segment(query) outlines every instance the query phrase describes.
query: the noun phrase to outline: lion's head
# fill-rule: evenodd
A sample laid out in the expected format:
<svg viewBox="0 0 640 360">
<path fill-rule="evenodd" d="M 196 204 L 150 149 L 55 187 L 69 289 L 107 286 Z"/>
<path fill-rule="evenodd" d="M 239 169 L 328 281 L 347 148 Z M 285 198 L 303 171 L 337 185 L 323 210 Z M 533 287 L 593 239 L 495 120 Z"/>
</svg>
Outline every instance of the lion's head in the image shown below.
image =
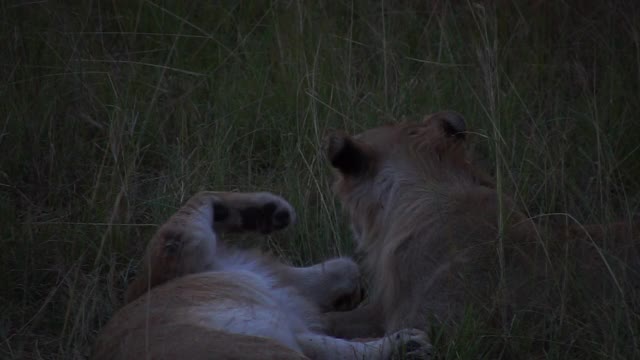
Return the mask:
<svg viewBox="0 0 640 360">
<path fill-rule="evenodd" d="M 353 136 L 340 132 L 335 132 L 328 136 L 326 143 L 326 155 L 336 171 L 334 190 L 351 216 L 353 231 L 359 246 L 366 246 L 363 239 L 374 239 L 380 236 L 363 236 L 363 232 L 377 229 L 376 225 L 391 217 L 396 219 L 403 214 L 415 214 L 415 209 L 410 209 L 414 199 L 422 198 L 421 189 L 426 190 L 433 196 L 437 196 L 439 189 L 479 184 L 492 187 L 491 180 L 470 165 L 465 149 L 466 127 L 464 118 L 458 113 L 451 111 L 445 111 L 427 115 L 422 122 L 405 122 L 377 127 Z"/>
</svg>

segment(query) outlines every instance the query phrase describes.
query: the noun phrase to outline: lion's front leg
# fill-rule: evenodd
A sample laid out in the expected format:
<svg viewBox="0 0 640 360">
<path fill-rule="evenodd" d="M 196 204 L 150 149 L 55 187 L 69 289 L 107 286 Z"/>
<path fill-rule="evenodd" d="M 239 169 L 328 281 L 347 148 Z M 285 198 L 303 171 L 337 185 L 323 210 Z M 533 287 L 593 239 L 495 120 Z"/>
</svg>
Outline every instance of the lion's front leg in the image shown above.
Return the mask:
<svg viewBox="0 0 640 360">
<path fill-rule="evenodd" d="M 372 303 L 366 303 L 350 311 L 342 312 L 331 312 L 324 314 L 324 319 L 327 326 L 327 333 L 332 336 L 345 339 L 364 338 L 376 338 L 381 336 L 385 333 L 383 309 L 382 306 Z"/>
<path fill-rule="evenodd" d="M 295 267 L 283 266 L 280 272 L 283 282 L 292 286 L 299 290 L 300 294 L 308 299 L 322 311 L 346 311 L 355 308 L 362 300 L 361 276 L 358 266 L 352 259 L 345 257 L 331 259 L 308 267 Z"/>
<path fill-rule="evenodd" d="M 431 346 L 428 340 L 428 336 L 422 331 L 415 329 L 404 329 L 377 339 L 371 339 L 367 341 L 350 341 L 322 335 L 308 333 L 298 335 L 297 338 L 298 345 L 302 348 L 304 355 L 312 359 L 319 360 L 354 360 L 359 359 L 382 360 L 390 359 L 393 355 L 397 354 L 402 356 L 402 358 L 418 358 L 428 360 L 431 356 Z"/>
</svg>

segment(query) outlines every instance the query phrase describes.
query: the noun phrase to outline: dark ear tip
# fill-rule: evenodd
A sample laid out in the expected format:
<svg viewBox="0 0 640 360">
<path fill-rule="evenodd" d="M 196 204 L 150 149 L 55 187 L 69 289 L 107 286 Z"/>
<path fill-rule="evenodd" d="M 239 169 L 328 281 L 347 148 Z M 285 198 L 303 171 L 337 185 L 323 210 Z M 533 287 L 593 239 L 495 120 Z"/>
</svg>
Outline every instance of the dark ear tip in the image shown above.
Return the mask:
<svg viewBox="0 0 640 360">
<path fill-rule="evenodd" d="M 466 135 L 466 126 L 464 116 L 458 112 L 450 110 L 446 110 L 431 114 L 426 117 L 424 121 L 427 122 L 437 121 L 441 122 L 444 131 L 447 136 L 451 136 L 461 140 L 465 139 Z"/>
<path fill-rule="evenodd" d="M 323 144 L 324 152 L 332 163 L 337 155 L 341 152 L 345 145 L 346 139 L 346 135 L 342 132 L 333 130 L 333 131 L 325 133 Z"/>
<path fill-rule="evenodd" d="M 370 158 L 368 153 L 363 149 L 361 145 L 344 132 L 336 131 L 326 137 L 324 143 L 324 149 L 326 156 L 330 162 L 332 167 L 336 168 L 343 174 L 353 176 L 362 173 L 369 165 Z"/>
<path fill-rule="evenodd" d="M 454 137 L 458 139 L 464 140 L 466 137 L 466 133 L 464 130 L 460 130 L 457 128 L 452 124 L 450 122 L 444 121 L 443 124 L 443 128 L 447 136 Z"/>
</svg>

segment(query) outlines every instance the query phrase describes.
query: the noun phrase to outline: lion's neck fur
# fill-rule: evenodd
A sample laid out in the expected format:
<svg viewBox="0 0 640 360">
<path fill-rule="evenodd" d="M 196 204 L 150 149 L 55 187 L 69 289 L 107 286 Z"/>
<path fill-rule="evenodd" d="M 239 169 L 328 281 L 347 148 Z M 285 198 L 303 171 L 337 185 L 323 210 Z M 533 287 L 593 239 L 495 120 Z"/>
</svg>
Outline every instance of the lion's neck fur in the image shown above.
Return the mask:
<svg viewBox="0 0 640 360">
<path fill-rule="evenodd" d="M 452 214 L 459 213 L 467 201 L 492 202 L 496 194 L 494 190 L 486 186 L 482 179 L 478 179 L 469 166 L 438 167 L 436 163 L 423 163 L 421 167 L 412 167 L 395 161 L 396 166 L 382 169 L 370 186 L 351 193 L 348 203 L 352 204 L 351 216 L 366 216 L 355 221 L 359 224 L 359 251 L 365 254 L 363 266 L 372 279 L 371 283 L 379 286 L 372 288 L 371 298 L 382 303 L 383 307 L 399 307 L 398 299 L 413 298 L 411 294 L 400 294 L 401 291 L 422 291 L 409 284 L 402 284 L 407 279 L 402 279 L 397 269 L 405 254 L 404 248 L 411 243 L 428 241 L 433 243 L 428 246 L 435 253 L 443 252 L 447 244 L 437 237 L 430 237 L 429 233 L 438 233 L 448 226 Z M 437 273 L 441 267 L 448 267 L 446 262 L 434 262 L 430 271 Z M 364 199 L 376 199 L 371 202 Z"/>
<path fill-rule="evenodd" d="M 389 242 L 397 246 L 417 232 L 421 232 L 447 219 L 446 213 L 461 205 L 456 199 L 464 198 L 464 194 L 476 194 L 478 188 L 482 188 L 481 195 L 486 196 L 487 191 L 492 192 L 466 163 L 464 167 L 456 166 L 446 166 L 433 162 L 422 162 L 417 166 L 411 162 L 395 162 L 394 166 L 384 167 L 369 185 L 350 192 L 346 203 L 350 204 L 351 215 L 360 230 L 359 252 L 382 248 L 380 242 L 390 247 Z"/>
</svg>

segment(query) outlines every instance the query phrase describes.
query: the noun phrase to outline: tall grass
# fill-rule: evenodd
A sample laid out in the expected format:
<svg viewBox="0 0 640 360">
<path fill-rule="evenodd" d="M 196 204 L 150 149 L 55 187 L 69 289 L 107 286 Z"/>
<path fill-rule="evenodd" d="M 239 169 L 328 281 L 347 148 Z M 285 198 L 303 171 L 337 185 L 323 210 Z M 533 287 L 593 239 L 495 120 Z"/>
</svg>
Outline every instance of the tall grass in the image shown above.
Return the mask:
<svg viewBox="0 0 640 360">
<path fill-rule="evenodd" d="M 329 172 L 319 150 L 322 136 L 328 127 L 356 131 L 404 116 L 452 108 L 464 114 L 474 135 L 471 146 L 481 165 L 498 175 L 501 191 L 513 195 L 531 215 L 567 212 L 582 222 L 601 222 L 629 218 L 640 211 L 640 122 L 640 8 L 632 1 L 551 2 L 337 1 L 147 1 L 35 2 L 11 0 L 0 3 L 0 41 L 4 44 L 0 64 L 0 239 L 3 251 L 0 256 L 0 358 L 83 358 L 89 355 L 97 332 L 119 305 L 124 287 L 136 270 L 141 253 L 153 231 L 179 204 L 197 190 L 270 190 L 287 196 L 299 211 L 299 225 L 281 234 L 252 240 L 254 245 L 269 248 L 297 265 L 353 250 L 343 217 L 329 190 Z M 580 321 L 553 327 L 559 320 L 550 315 L 549 326 L 566 332 L 546 338 L 548 358 L 640 358 L 633 334 L 640 334 L 638 314 L 610 311 L 605 305 Z M 438 353 L 447 358 L 475 359 L 504 342 L 509 335 L 484 336 L 472 317 L 455 338 L 437 342 Z"/>
</svg>

